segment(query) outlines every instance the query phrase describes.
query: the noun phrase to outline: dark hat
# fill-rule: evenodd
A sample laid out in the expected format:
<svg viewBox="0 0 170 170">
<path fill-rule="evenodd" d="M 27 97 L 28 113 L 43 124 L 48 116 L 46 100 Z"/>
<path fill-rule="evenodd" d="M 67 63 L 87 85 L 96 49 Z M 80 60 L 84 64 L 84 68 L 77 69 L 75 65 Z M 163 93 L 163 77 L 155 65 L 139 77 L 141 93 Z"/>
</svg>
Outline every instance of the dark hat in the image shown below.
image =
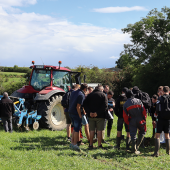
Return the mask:
<svg viewBox="0 0 170 170">
<path fill-rule="evenodd" d="M 123 93 L 124 91 L 125 95 L 128 90 L 127 86 L 126 88 L 125 86 L 122 90 Z"/>
<path fill-rule="evenodd" d="M 136 94 L 139 92 L 139 88 L 136 86 L 134 86 L 132 90 L 133 93 Z"/>
<path fill-rule="evenodd" d="M 134 96 L 134 95 L 132 91 L 130 90 L 129 89 L 126 93 L 126 97 L 129 98 L 135 97 Z"/>
</svg>

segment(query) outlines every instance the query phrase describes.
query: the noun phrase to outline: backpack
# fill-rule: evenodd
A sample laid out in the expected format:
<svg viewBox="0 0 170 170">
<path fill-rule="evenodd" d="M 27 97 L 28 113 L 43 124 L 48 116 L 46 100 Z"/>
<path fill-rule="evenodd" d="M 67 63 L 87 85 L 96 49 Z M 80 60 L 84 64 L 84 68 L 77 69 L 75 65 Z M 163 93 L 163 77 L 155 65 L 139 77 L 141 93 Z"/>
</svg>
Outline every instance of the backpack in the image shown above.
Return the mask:
<svg viewBox="0 0 170 170">
<path fill-rule="evenodd" d="M 163 118 L 169 120 L 170 118 L 170 96 L 169 95 L 167 96 L 162 96 L 162 99 L 160 103 L 161 105 L 161 113 Z"/>
<path fill-rule="evenodd" d="M 140 93 L 140 98 L 139 98 L 142 102 L 145 108 L 145 109 L 149 109 L 151 106 L 151 100 L 148 94 L 148 93 L 140 91 L 139 95 Z"/>
<path fill-rule="evenodd" d="M 65 108 L 69 108 L 69 101 L 71 93 L 71 91 L 69 91 L 65 93 L 62 98 L 61 105 Z"/>
<path fill-rule="evenodd" d="M 168 95 L 168 96 L 166 96 L 166 98 L 165 97 L 163 103 L 164 104 L 164 107 L 163 107 L 164 108 L 164 111 L 168 112 L 167 111 L 170 112 L 170 96 Z M 163 97 L 164 97 L 164 96 Z"/>
</svg>

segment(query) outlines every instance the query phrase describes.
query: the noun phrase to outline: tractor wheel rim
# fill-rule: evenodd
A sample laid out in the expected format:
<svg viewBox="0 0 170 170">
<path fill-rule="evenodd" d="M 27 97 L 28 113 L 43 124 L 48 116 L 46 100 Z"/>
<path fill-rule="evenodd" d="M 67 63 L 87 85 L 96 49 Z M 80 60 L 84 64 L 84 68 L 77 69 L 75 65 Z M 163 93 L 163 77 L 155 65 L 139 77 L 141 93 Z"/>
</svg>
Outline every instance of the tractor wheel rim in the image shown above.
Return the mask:
<svg viewBox="0 0 170 170">
<path fill-rule="evenodd" d="M 61 104 L 58 104 L 54 106 L 51 112 L 51 119 L 53 123 L 53 124 L 58 125 L 60 125 L 63 121 L 64 120 L 63 107 L 62 108 Z"/>
</svg>

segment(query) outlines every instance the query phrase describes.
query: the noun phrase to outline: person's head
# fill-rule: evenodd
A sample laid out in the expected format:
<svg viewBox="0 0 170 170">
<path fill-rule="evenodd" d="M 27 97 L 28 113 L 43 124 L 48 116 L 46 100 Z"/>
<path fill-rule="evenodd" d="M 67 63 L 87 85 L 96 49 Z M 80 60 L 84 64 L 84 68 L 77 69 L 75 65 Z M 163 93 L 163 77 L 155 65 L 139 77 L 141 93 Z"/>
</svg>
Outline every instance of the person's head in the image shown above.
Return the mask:
<svg viewBox="0 0 170 170">
<path fill-rule="evenodd" d="M 169 87 L 168 86 L 164 86 L 163 89 L 163 93 L 165 94 L 169 94 Z"/>
<path fill-rule="evenodd" d="M 126 94 L 126 93 L 128 90 L 127 86 L 126 88 L 125 86 L 122 90 L 122 94 Z"/>
<path fill-rule="evenodd" d="M 80 86 L 79 84 L 76 84 L 72 86 L 72 89 L 76 91 L 77 90 L 81 87 Z"/>
<path fill-rule="evenodd" d="M 104 89 L 102 85 L 99 85 L 94 88 L 103 92 L 103 88 Z"/>
<path fill-rule="evenodd" d="M 83 85 L 82 83 L 80 89 L 86 93 L 87 91 L 88 86 L 85 82 Z"/>
<path fill-rule="evenodd" d="M 159 86 L 158 89 L 158 91 L 163 91 L 163 86 Z"/>
<path fill-rule="evenodd" d="M 158 98 L 158 97 L 155 93 L 152 97 L 152 103 L 156 103 Z"/>
<path fill-rule="evenodd" d="M 134 86 L 132 90 L 133 94 L 138 94 L 139 90 L 140 89 L 136 86 Z"/>
<path fill-rule="evenodd" d="M 88 92 L 89 94 L 93 91 L 93 87 L 89 86 L 88 88 Z"/>
<path fill-rule="evenodd" d="M 3 97 L 8 97 L 8 93 L 6 92 L 4 92 L 3 95 Z"/>
<path fill-rule="evenodd" d="M 108 99 L 111 99 L 112 98 L 114 94 L 113 91 L 109 91 L 107 94 Z"/>
<path fill-rule="evenodd" d="M 104 90 L 107 94 L 109 90 L 109 86 L 107 85 L 104 86 Z"/>
<path fill-rule="evenodd" d="M 159 91 L 158 89 L 157 94 L 159 97 L 163 95 L 163 90 L 161 90 Z"/>
<path fill-rule="evenodd" d="M 133 92 L 130 90 L 129 89 L 126 93 L 126 97 L 129 98 L 133 98 L 134 96 Z"/>
</svg>

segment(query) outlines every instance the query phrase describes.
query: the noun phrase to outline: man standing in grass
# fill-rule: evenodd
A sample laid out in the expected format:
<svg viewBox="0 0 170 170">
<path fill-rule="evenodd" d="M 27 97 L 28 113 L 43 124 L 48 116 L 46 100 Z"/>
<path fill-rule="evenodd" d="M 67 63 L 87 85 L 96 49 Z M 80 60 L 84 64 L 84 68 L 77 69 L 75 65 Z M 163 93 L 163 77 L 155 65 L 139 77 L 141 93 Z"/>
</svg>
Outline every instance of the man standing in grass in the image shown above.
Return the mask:
<svg viewBox="0 0 170 170">
<path fill-rule="evenodd" d="M 15 108 L 13 103 L 11 99 L 8 98 L 8 93 L 6 92 L 4 92 L 3 97 L 0 101 L 0 116 L 2 120 L 3 125 L 5 132 L 10 132 L 11 134 L 13 130 L 12 123 L 12 116 L 15 111 Z"/>
<path fill-rule="evenodd" d="M 87 114 L 89 118 L 89 122 L 90 136 L 90 140 L 89 149 L 93 149 L 93 141 L 95 130 L 96 129 L 97 129 L 98 147 L 98 148 L 102 148 L 102 143 L 101 145 L 102 139 L 102 132 L 104 129 L 104 122 L 106 117 L 106 113 L 108 110 L 108 101 L 106 96 L 103 92 L 103 87 L 102 85 L 98 85 L 93 92 L 88 95 L 84 101 L 83 105 Z"/>
<path fill-rule="evenodd" d="M 118 144 L 114 147 L 117 148 L 119 151 L 120 147 L 122 133 L 123 125 L 124 124 L 126 132 L 127 132 L 126 145 L 126 150 L 129 150 L 129 146 L 131 138 L 130 139 L 130 134 L 128 125 L 124 122 L 123 115 L 123 106 L 124 104 L 127 100 L 126 93 L 128 90 L 127 86 L 126 88 L 125 86 L 122 90 L 122 94 L 120 95 L 116 101 L 115 108 L 115 113 L 118 118 L 117 123 L 117 135 L 116 144 Z"/>
<path fill-rule="evenodd" d="M 69 102 L 69 111 L 68 109 L 69 115 L 70 117 L 74 128 L 73 130 L 71 144 L 70 143 L 70 148 L 74 149 L 75 150 L 80 150 L 80 149 L 77 144 L 77 143 L 79 139 L 79 131 L 81 126 L 82 120 L 82 110 L 85 110 L 82 107 L 84 99 L 85 99 L 85 92 L 86 92 L 88 87 L 87 84 L 82 84 L 80 89 L 76 90 L 78 91 L 73 91 L 71 94 Z"/>
<path fill-rule="evenodd" d="M 156 108 L 156 114 L 159 116 L 157 117 L 158 119 L 156 132 L 155 147 L 155 151 L 153 155 L 153 156 L 157 157 L 159 156 L 160 142 L 160 134 L 161 134 L 163 130 L 165 134 L 166 148 L 166 152 L 169 156 L 170 154 L 170 140 L 169 136 L 170 126 L 170 101 L 169 88 L 168 86 L 164 86 L 163 89 L 163 96 L 159 97 L 158 100 Z"/>
<path fill-rule="evenodd" d="M 145 109 L 140 99 L 134 98 L 133 94 L 131 90 L 128 90 L 126 94 L 127 100 L 124 105 L 123 108 L 123 117 L 126 124 L 129 125 L 129 129 L 132 143 L 132 152 L 136 154 L 140 154 L 140 152 L 138 150 L 138 149 L 142 142 L 143 141 L 146 130 L 146 120 L 147 114 Z M 136 145 L 136 137 L 137 129 L 139 129 L 139 136 L 137 146 Z"/>
</svg>

